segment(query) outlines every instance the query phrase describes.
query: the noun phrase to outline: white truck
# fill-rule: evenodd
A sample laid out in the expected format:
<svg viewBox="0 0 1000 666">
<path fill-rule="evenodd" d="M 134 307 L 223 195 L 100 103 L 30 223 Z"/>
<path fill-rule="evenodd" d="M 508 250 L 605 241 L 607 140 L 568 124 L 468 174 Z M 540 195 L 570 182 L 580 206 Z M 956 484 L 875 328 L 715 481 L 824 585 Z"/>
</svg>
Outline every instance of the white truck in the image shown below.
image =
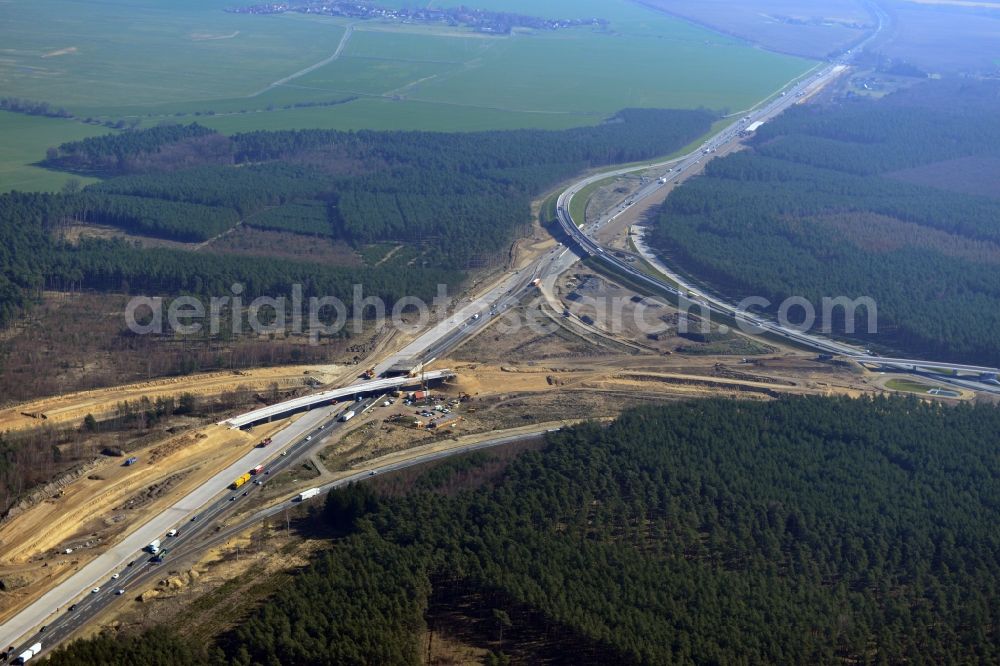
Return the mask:
<svg viewBox="0 0 1000 666">
<path fill-rule="evenodd" d="M 160 548 L 161 541 L 158 539 L 154 539 L 151 543 L 147 545 L 146 550 L 151 554 L 155 555 L 159 552 Z"/>
<path fill-rule="evenodd" d="M 340 416 L 339 421 L 345 422 L 351 419 L 355 416 L 355 410 L 348 410 Z"/>
<path fill-rule="evenodd" d="M 41 643 L 35 643 L 22 653 L 14 660 L 13 664 L 24 664 L 33 657 L 38 655 L 42 649 Z"/>
<path fill-rule="evenodd" d="M 301 502 L 316 496 L 320 493 L 320 488 L 312 488 L 306 490 L 302 492 L 297 496 L 296 501 Z"/>
</svg>

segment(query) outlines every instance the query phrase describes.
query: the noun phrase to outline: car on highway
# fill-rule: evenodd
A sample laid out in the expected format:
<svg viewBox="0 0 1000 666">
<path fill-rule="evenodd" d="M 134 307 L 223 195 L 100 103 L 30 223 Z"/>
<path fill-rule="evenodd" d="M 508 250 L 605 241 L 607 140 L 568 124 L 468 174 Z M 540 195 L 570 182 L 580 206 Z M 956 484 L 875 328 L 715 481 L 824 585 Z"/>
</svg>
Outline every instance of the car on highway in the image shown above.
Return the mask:
<svg viewBox="0 0 1000 666">
<path fill-rule="evenodd" d="M 172 529 L 167 532 L 166 536 L 169 537 L 173 537 L 177 536 L 178 532 L 178 530 L 176 529 Z"/>
<path fill-rule="evenodd" d="M 47 625 L 42 625 L 39 630 L 39 633 L 43 633 L 46 631 L 47 627 Z"/>
<path fill-rule="evenodd" d="M 76 610 L 77 606 L 77 604 L 72 604 L 72 605 L 68 607 L 67 612 L 72 612 Z"/>
<path fill-rule="evenodd" d="M 248 495 L 248 491 L 244 491 L 242 494 L 242 496 L 246 496 Z"/>
<path fill-rule="evenodd" d="M 310 435 L 305 438 L 305 441 L 310 441 L 312 438 L 312 436 Z"/>
<path fill-rule="evenodd" d="M 119 573 L 115 572 L 117 573 L 112 574 L 111 579 L 114 580 L 118 579 L 120 577 L 120 573 Z"/>
<path fill-rule="evenodd" d="M 199 516 L 196 515 L 191 518 L 191 522 L 194 522 L 198 520 Z"/>
<path fill-rule="evenodd" d="M 125 594 L 125 589 L 121 588 L 120 588 L 116 591 L 116 595 L 120 596 Z"/>
<path fill-rule="evenodd" d="M 131 567 L 135 564 L 135 560 L 131 560 L 127 565 L 127 567 Z"/>
<path fill-rule="evenodd" d="M 228 500 L 231 502 L 236 501 L 237 497 L 238 496 L 233 496 Z"/>
<path fill-rule="evenodd" d="M 100 592 L 100 587 L 96 587 L 91 590 L 92 595 L 93 594 L 96 594 Z"/>
</svg>

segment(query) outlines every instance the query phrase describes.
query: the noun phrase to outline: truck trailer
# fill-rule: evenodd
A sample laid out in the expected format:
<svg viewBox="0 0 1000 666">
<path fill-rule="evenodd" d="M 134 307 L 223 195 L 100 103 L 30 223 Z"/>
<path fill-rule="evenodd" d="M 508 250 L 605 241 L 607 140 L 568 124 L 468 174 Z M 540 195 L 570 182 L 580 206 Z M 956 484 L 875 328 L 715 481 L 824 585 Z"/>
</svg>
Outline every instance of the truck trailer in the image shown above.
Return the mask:
<svg viewBox="0 0 1000 666">
<path fill-rule="evenodd" d="M 250 473 L 253 475 L 257 475 L 263 472 L 264 468 L 264 464 L 260 464 L 251 470 Z"/>
<path fill-rule="evenodd" d="M 248 472 L 235 479 L 231 485 L 230 483 L 230 488 L 237 489 L 249 481 L 252 475 Z"/>
<path fill-rule="evenodd" d="M 155 555 L 159 551 L 161 543 L 160 539 L 155 539 L 147 545 L 146 550 L 150 553 Z"/>
<path fill-rule="evenodd" d="M 320 492 L 320 488 L 312 488 L 302 492 L 297 496 L 296 500 L 300 502 L 311 498 L 317 496 Z"/>
<path fill-rule="evenodd" d="M 355 416 L 355 410 L 348 410 L 340 416 L 339 420 L 342 422 L 345 422 L 351 419 Z"/>
<path fill-rule="evenodd" d="M 19 654 L 17 658 L 13 662 L 13 664 L 24 664 L 33 657 L 38 655 L 42 649 L 41 643 L 35 643 L 23 652 Z"/>
</svg>

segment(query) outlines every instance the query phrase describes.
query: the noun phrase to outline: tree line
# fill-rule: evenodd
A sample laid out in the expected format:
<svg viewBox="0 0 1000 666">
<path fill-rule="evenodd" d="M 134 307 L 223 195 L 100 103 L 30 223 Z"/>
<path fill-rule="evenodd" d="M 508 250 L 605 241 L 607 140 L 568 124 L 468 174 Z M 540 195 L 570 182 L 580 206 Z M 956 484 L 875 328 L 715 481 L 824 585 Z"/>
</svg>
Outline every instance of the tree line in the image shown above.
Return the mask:
<svg viewBox="0 0 1000 666">
<path fill-rule="evenodd" d="M 0 110 L 28 115 L 58 118 L 73 118 L 72 114 L 62 107 L 54 107 L 49 102 L 31 100 L 13 97 L 0 97 Z"/>
</svg>

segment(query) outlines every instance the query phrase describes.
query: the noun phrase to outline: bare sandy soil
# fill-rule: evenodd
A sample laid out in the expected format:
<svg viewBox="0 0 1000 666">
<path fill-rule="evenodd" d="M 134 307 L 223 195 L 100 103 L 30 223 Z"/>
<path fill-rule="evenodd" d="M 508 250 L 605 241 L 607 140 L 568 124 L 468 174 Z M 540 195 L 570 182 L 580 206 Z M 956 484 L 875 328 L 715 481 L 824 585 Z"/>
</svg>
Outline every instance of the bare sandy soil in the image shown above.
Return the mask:
<svg viewBox="0 0 1000 666">
<path fill-rule="evenodd" d="M 198 395 L 213 395 L 242 386 L 256 390 L 265 390 L 275 383 L 280 388 L 302 386 L 310 377 L 322 383 L 330 382 L 346 370 L 344 365 L 286 366 L 235 372 L 216 372 L 157 380 L 114 387 L 80 392 L 36 400 L 0 410 L 0 431 L 36 427 L 42 423 L 78 425 L 88 413 L 97 417 L 112 414 L 120 402 L 138 400 L 144 397 L 154 401 L 158 397 L 175 397 L 183 393 Z"/>
<path fill-rule="evenodd" d="M 132 590 L 117 603 L 111 605 L 80 632 L 79 637 L 93 636 L 105 630 L 127 631 L 157 624 L 169 623 L 194 639 L 208 640 L 213 636 L 231 626 L 242 610 L 250 609 L 254 600 L 264 598 L 278 589 L 291 571 L 306 565 L 314 554 L 329 546 L 328 542 L 302 538 L 294 532 L 286 533 L 284 526 L 277 521 L 264 526 L 257 526 L 207 551 L 197 562 L 173 564 L 157 582 L 140 589 Z M 198 598 L 197 606 L 190 603 Z"/>
</svg>

